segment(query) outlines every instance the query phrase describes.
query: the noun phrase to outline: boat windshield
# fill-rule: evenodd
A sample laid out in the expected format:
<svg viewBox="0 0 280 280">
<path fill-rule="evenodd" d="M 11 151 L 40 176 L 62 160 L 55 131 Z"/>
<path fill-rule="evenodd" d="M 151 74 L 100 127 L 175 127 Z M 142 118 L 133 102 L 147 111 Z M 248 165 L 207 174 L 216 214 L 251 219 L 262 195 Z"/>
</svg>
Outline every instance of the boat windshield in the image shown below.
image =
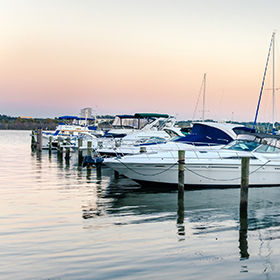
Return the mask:
<svg viewBox="0 0 280 280">
<path fill-rule="evenodd" d="M 243 140 L 235 140 L 233 141 L 224 147 L 225 149 L 241 151 L 248 151 L 250 152 L 255 150 L 260 144 L 256 142 L 249 141 Z"/>
<path fill-rule="evenodd" d="M 280 152 L 279 148 L 265 143 L 261 143 L 256 141 L 240 140 L 235 140 L 233 141 L 224 147 L 224 148 L 229 150 L 244 151 L 253 152 L 251 151 L 262 153 L 278 153 Z"/>
<path fill-rule="evenodd" d="M 125 117 L 121 116 L 116 116 L 112 124 L 112 127 L 115 128 L 125 128 L 136 129 L 140 129 L 144 127 L 150 121 L 147 119 L 142 119 L 136 118 L 133 116 L 129 116 Z"/>
</svg>

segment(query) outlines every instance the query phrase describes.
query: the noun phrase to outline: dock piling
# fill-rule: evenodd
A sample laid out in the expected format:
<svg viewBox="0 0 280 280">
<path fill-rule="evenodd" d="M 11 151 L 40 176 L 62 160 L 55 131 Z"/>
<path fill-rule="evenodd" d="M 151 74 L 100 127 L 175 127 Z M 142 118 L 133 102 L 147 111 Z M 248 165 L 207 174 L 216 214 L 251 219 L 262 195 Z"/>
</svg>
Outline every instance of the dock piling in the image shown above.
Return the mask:
<svg viewBox="0 0 280 280">
<path fill-rule="evenodd" d="M 37 147 L 37 142 L 35 136 L 35 132 L 33 129 L 31 133 L 32 134 L 31 141 L 31 147 L 32 149 L 36 149 Z"/>
<path fill-rule="evenodd" d="M 248 259 L 249 257 L 248 248 L 247 233 L 248 221 L 247 223 L 248 209 L 248 198 L 249 176 L 249 166 L 250 158 L 248 157 L 242 157 L 241 162 L 241 180 L 240 201 L 240 220 L 239 241 L 239 247 L 240 251 L 241 259 Z"/>
<path fill-rule="evenodd" d="M 51 155 L 52 147 L 52 136 L 50 136 L 49 139 L 49 152 Z"/>
<path fill-rule="evenodd" d="M 248 157 L 242 157 L 241 162 L 241 178 L 240 197 L 240 217 L 244 217 L 243 216 L 247 218 L 247 214 L 248 196 L 249 176 L 249 166 L 250 158 Z"/>
<path fill-rule="evenodd" d="M 39 127 L 37 130 L 37 149 L 38 151 L 42 151 L 42 128 Z"/>
<path fill-rule="evenodd" d="M 57 145 L 57 152 L 58 158 L 61 162 L 62 161 L 63 155 L 63 147 L 61 147 L 62 141 L 64 141 L 60 138 L 58 138 Z"/>
<path fill-rule="evenodd" d="M 65 159 L 69 161 L 70 157 L 70 147 L 66 147 L 65 158 Z"/>
<path fill-rule="evenodd" d="M 82 146 L 83 140 L 79 138 L 78 141 L 78 164 L 81 165 L 83 161 L 83 152 L 81 148 Z"/>
<path fill-rule="evenodd" d="M 92 141 L 88 141 L 87 144 L 87 155 L 90 156 L 91 156 L 92 152 Z"/>
<path fill-rule="evenodd" d="M 184 193 L 184 178 L 185 160 L 185 151 L 181 150 L 179 150 L 178 153 L 178 193 L 183 195 Z"/>
<path fill-rule="evenodd" d="M 114 173 L 114 177 L 115 179 L 119 179 L 119 172 L 115 170 Z"/>
</svg>

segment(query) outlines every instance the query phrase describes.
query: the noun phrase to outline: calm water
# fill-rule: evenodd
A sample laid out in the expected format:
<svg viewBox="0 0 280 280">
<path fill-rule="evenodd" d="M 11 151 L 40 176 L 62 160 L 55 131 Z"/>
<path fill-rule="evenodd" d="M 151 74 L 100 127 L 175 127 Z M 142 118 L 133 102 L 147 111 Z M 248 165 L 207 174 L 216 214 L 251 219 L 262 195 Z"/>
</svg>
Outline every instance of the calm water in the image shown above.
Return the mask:
<svg viewBox="0 0 280 280">
<path fill-rule="evenodd" d="M 0 259 L 0 279 L 53 279 L 225 279 L 280 279 L 280 187 L 249 189 L 248 231 L 246 236 L 246 226 L 240 232 L 239 211 L 239 189 L 205 190 L 185 191 L 183 203 L 179 201 L 177 191 L 167 191 L 143 190 L 135 183 L 122 177 L 115 179 L 112 170 L 103 167 L 100 175 L 95 169 L 88 171 L 77 166 L 77 157 L 73 153 L 69 163 L 59 161 L 54 150 L 51 157 L 47 151 L 43 151 L 41 157 L 31 151 L 29 131 L 0 131 L 0 180 L 1 222 L 0 240 L 1 244 Z"/>
</svg>

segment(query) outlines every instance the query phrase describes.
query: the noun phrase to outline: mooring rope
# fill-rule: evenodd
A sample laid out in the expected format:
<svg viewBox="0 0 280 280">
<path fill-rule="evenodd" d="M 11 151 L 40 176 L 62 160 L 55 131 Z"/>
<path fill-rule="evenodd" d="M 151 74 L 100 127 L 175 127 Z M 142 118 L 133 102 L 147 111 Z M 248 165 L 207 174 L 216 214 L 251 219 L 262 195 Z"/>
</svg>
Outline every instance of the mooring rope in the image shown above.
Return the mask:
<svg viewBox="0 0 280 280">
<path fill-rule="evenodd" d="M 162 174 L 166 172 L 172 168 L 179 163 L 176 162 L 166 169 L 156 173 L 152 174 L 145 174 L 134 170 L 121 161 L 120 159 L 116 158 L 116 159 L 128 169 L 133 172 L 142 176 L 154 176 Z"/>
<path fill-rule="evenodd" d="M 128 169 L 133 172 L 139 175 L 144 176 L 154 176 L 162 174 L 168 171 L 175 166 L 178 165 L 178 162 L 176 162 L 166 169 L 156 173 L 152 174 L 145 174 L 137 171 L 133 169 L 123 162 L 120 159 L 116 158 L 118 161 Z M 198 173 L 185 166 L 185 169 L 194 174 L 202 178 L 214 181 L 232 181 L 236 180 L 241 179 L 241 176 L 235 177 L 237 178 L 225 179 L 221 179 L 211 178 Z M 267 165 L 270 161 L 269 159 L 268 161 L 259 167 L 249 173 L 249 175 L 251 175 L 258 171 L 260 169 Z"/>
<path fill-rule="evenodd" d="M 236 180 L 241 179 L 241 176 L 235 178 L 227 179 L 217 179 L 208 177 L 200 174 L 192 170 L 185 166 L 185 169 L 196 175 L 205 179 L 211 180 L 214 181 L 232 181 Z M 271 161 L 269 160 L 261 166 L 256 169 L 253 171 L 248 174 L 251 175 L 256 172 L 260 169 L 266 165 Z"/>
</svg>

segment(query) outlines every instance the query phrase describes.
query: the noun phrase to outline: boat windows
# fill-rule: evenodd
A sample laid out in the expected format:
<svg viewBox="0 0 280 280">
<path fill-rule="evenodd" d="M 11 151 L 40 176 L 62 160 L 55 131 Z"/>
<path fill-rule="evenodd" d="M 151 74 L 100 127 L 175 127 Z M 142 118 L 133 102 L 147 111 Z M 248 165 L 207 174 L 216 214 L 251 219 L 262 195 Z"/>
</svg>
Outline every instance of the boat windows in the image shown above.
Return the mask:
<svg viewBox="0 0 280 280">
<path fill-rule="evenodd" d="M 151 123 L 154 122 L 155 118 L 149 117 L 151 118 L 136 118 L 135 116 L 125 115 L 117 115 L 113 121 L 112 126 L 113 128 L 117 129 L 122 128 L 137 129 L 141 129 L 146 126 L 146 125 Z"/>
<path fill-rule="evenodd" d="M 273 146 L 265 145 L 260 145 L 255 151 L 255 152 L 264 153 L 278 153 L 280 152 L 279 148 Z"/>
<path fill-rule="evenodd" d="M 234 141 L 233 141 L 227 145 L 226 144 L 225 149 L 241 151 L 246 151 L 250 152 L 255 150 L 259 145 L 259 143 L 247 141 L 241 140 L 236 140 Z"/>
<path fill-rule="evenodd" d="M 237 128 L 233 128 L 233 130 L 237 135 L 245 133 L 255 132 L 255 129 L 253 129 L 246 127 L 235 127 Z"/>
<path fill-rule="evenodd" d="M 279 148 L 275 147 L 276 146 L 269 145 L 263 142 L 262 143 L 264 144 L 260 144 L 259 141 L 252 141 L 240 140 L 237 140 L 233 141 L 224 147 L 226 149 L 240 151 L 245 151 L 252 152 L 252 151 L 260 153 L 278 153 L 280 152 Z"/>
</svg>

